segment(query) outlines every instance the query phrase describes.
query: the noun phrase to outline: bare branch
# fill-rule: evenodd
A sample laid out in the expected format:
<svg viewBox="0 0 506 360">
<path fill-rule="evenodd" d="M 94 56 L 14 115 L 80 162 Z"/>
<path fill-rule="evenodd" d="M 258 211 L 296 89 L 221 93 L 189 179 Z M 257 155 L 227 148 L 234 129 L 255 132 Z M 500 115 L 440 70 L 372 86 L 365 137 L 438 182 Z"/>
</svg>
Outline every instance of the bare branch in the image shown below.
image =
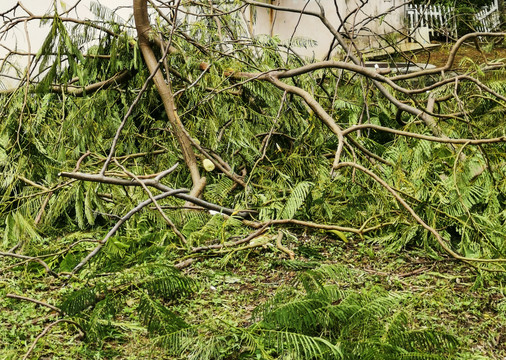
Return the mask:
<svg viewBox="0 0 506 360">
<path fill-rule="evenodd" d="M 125 222 L 136 213 L 143 209 L 143 208 L 151 203 L 156 200 L 160 200 L 169 196 L 173 196 L 182 192 L 186 192 L 186 189 L 176 189 L 178 190 L 173 190 L 160 194 L 142 202 L 123 216 L 98 244 L 93 251 L 92 251 L 77 265 L 76 265 L 72 271 L 72 275 L 76 273 L 92 258 L 96 255 L 107 242 L 110 237 L 113 236 L 123 223 Z"/>
<path fill-rule="evenodd" d="M 136 181 L 135 181 L 110 177 L 98 174 L 87 174 L 78 172 L 72 173 L 63 172 L 58 175 L 60 176 L 80 180 L 102 183 L 125 186 L 142 186 Z M 171 195 L 173 196 L 186 201 L 205 208 L 229 215 L 236 215 L 245 218 L 249 216 L 252 211 L 245 210 L 239 211 L 214 204 L 187 194 L 180 193 L 176 193 Z M 156 179 L 146 179 L 141 181 L 147 186 L 152 187 L 164 192 L 170 192 L 174 190 L 167 186 L 162 184 Z"/>
<path fill-rule="evenodd" d="M 10 298 L 27 301 L 32 302 L 39 305 L 47 307 L 61 314 L 63 313 L 62 310 L 57 307 L 54 306 L 44 302 L 34 299 L 23 296 L 12 294 L 6 294 L 5 296 L 8 298 Z"/>
<path fill-rule="evenodd" d="M 136 180 L 140 184 L 151 200 L 160 214 L 166 222 L 172 229 L 174 232 L 180 239 L 183 244 L 187 244 L 186 240 L 182 233 L 179 231 L 175 225 L 167 216 L 163 211 L 151 192 L 145 184 L 141 181 L 139 179 L 136 175 L 130 172 L 124 167 L 115 160 L 116 165 L 122 169 L 126 174 Z M 154 180 L 159 180 L 158 175 Z"/>
<path fill-rule="evenodd" d="M 403 131 L 381 126 L 373 124 L 363 124 L 361 125 L 355 125 L 347 129 L 343 130 L 343 135 L 347 135 L 353 132 L 363 129 L 372 129 L 391 133 L 403 136 L 426 140 L 434 142 L 454 144 L 467 144 L 476 145 L 496 143 L 502 142 L 506 142 L 506 136 L 496 138 L 486 139 L 455 139 L 431 136 Z"/>
<path fill-rule="evenodd" d="M 38 262 L 40 264 L 45 268 L 46 272 L 55 277 L 58 277 L 58 274 L 57 274 L 51 270 L 47 263 L 46 263 L 42 260 L 36 257 L 27 256 L 13 253 L 10 253 L 0 252 L 0 256 L 8 257 L 12 257 L 26 260 Z"/>
<path fill-rule="evenodd" d="M 352 167 L 357 169 L 366 174 L 377 182 L 393 195 L 396 200 L 406 209 L 415 220 L 419 224 L 433 235 L 443 250 L 448 254 L 456 259 L 468 262 L 496 263 L 501 262 L 506 262 L 506 259 L 481 259 L 464 257 L 453 251 L 436 229 L 427 224 L 409 205 L 401 196 L 382 179 L 371 171 L 358 164 L 350 162 L 344 162 L 337 165 L 336 170 L 345 167 Z"/>
<path fill-rule="evenodd" d="M 78 97 L 111 87 L 112 86 L 118 85 L 127 81 L 131 78 L 131 74 L 129 70 L 124 70 L 119 72 L 113 76 L 109 79 L 95 83 L 82 87 L 75 86 L 71 85 L 54 85 L 49 88 L 49 92 L 60 93 L 64 93 Z M 10 89 L 0 90 L 0 94 L 9 94 L 15 92 L 17 88 Z M 27 85 L 25 89 L 29 89 Z"/>
<path fill-rule="evenodd" d="M 85 333 L 81 326 L 77 323 L 71 320 L 64 319 L 60 319 L 53 322 L 46 327 L 36 338 L 28 350 L 23 357 L 22 360 L 27 360 L 34 349 L 38 341 L 49 332 L 50 329 L 56 325 L 63 322 L 71 324 L 77 327 L 80 333 L 80 337 L 84 337 Z"/>
</svg>

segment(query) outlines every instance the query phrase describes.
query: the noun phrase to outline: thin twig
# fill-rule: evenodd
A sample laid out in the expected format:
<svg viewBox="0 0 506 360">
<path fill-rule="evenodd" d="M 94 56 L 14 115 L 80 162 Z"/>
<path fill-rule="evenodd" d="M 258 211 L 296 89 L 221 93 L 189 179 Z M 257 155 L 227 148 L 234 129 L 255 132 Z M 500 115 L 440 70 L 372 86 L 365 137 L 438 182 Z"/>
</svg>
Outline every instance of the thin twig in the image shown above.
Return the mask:
<svg viewBox="0 0 506 360">
<path fill-rule="evenodd" d="M 242 244 L 251 240 L 267 231 L 268 224 L 267 224 L 262 227 L 241 240 L 236 241 L 222 244 L 216 244 L 207 246 L 195 247 L 190 250 L 193 252 L 199 252 L 209 250 L 213 250 L 231 247 L 234 247 L 238 245 Z"/>
<path fill-rule="evenodd" d="M 390 222 L 379 224 L 365 229 L 365 224 L 359 229 L 354 228 L 335 225 L 321 224 L 313 222 L 305 221 L 294 219 L 278 219 L 276 220 L 269 220 L 265 222 L 258 222 L 247 220 L 243 220 L 243 224 L 255 228 L 261 228 L 265 226 L 280 225 L 292 224 L 310 228 L 325 230 L 335 230 L 343 232 L 348 232 L 360 235 L 377 230 L 385 226 L 394 224 L 394 222 Z"/>
<path fill-rule="evenodd" d="M 487 139 L 455 139 L 432 136 L 408 132 L 389 128 L 378 125 L 372 124 L 364 124 L 360 125 L 356 125 L 344 130 L 343 131 L 343 135 L 347 135 L 353 132 L 357 131 L 361 129 L 372 129 L 392 133 L 398 135 L 420 139 L 429 141 L 434 142 L 454 144 L 464 144 L 475 145 L 497 143 L 502 142 L 506 142 L 506 136 L 499 137 Z"/>
<path fill-rule="evenodd" d="M 393 195 L 396 200 L 404 207 L 419 224 L 433 235 L 445 252 L 456 259 L 468 262 L 480 262 L 485 263 L 506 262 L 506 259 L 499 258 L 497 259 L 489 259 L 469 258 L 461 255 L 453 251 L 436 229 L 427 224 L 407 203 L 400 195 L 383 180 L 371 171 L 358 164 L 349 162 L 339 163 L 335 170 L 337 170 L 343 167 L 352 167 L 362 171 L 377 182 Z"/>
<path fill-rule="evenodd" d="M 33 261 L 37 262 L 43 266 L 45 268 L 46 272 L 55 277 L 58 277 L 58 274 L 57 274 L 51 270 L 47 263 L 40 259 L 36 257 L 32 257 L 13 253 L 10 253 L 0 252 L 0 256 L 11 257 L 22 259 L 29 261 Z"/>
<path fill-rule="evenodd" d="M 92 258 L 96 255 L 107 242 L 110 237 L 113 236 L 123 223 L 127 221 L 128 219 L 148 205 L 154 200 L 149 199 L 142 202 L 123 216 L 98 244 L 93 251 L 92 251 L 77 265 L 76 265 L 72 271 L 72 275 L 76 273 Z M 159 200 L 169 196 L 173 196 L 183 192 L 187 192 L 187 189 L 176 189 L 178 190 L 173 190 L 157 195 L 152 198 L 155 200 Z"/>
<path fill-rule="evenodd" d="M 73 173 L 61 172 L 59 176 L 80 180 L 117 185 L 124 186 L 141 186 L 141 184 L 134 180 L 120 179 L 97 174 L 89 174 L 77 172 Z M 205 208 L 229 215 L 235 215 L 244 218 L 249 217 L 251 213 L 255 213 L 255 211 L 247 210 L 242 210 L 238 211 L 234 209 L 223 207 L 184 193 L 177 193 L 173 195 L 178 198 Z M 173 189 L 161 183 L 156 179 L 147 179 L 141 180 L 146 186 L 153 187 L 161 191 L 166 192 L 174 191 Z"/>
<path fill-rule="evenodd" d="M 283 237 L 283 233 L 282 231 L 278 231 L 278 235 L 276 239 L 276 245 L 278 249 L 285 253 L 289 255 L 290 260 L 294 260 L 295 256 L 295 254 L 293 251 L 282 245 L 281 241 Z"/>
<path fill-rule="evenodd" d="M 260 150 L 262 154 L 256 161 L 253 166 L 248 180 L 246 184 L 248 185 L 252 178 L 254 171 L 259 163 L 265 159 L 269 143 L 270 140 L 274 132 L 274 129 L 281 115 L 282 110 L 285 104 L 286 100 L 287 91 L 285 90 L 283 94 L 279 108 L 270 130 L 266 138 L 263 139 L 261 148 Z"/>
<path fill-rule="evenodd" d="M 36 225 L 37 226 L 40 222 L 44 213 L 45 209 L 47 206 L 53 194 L 53 192 L 49 192 L 44 199 L 44 200 L 34 221 L 34 225 Z"/>
<path fill-rule="evenodd" d="M 126 124 L 127 119 L 128 119 L 137 103 L 139 102 L 142 96 L 146 90 L 151 80 L 155 76 L 159 69 L 162 63 L 164 58 L 168 55 L 168 46 L 164 51 L 162 58 L 157 64 L 156 66 L 144 83 L 141 89 L 125 114 L 122 121 L 117 130 L 111 146 L 109 154 L 100 172 L 101 175 L 103 175 L 107 169 L 110 163 L 115 152 L 118 140 L 122 130 Z"/>
<path fill-rule="evenodd" d="M 54 306 L 44 302 L 34 299 L 23 296 L 12 294 L 6 294 L 5 296 L 8 298 L 10 298 L 27 301 L 32 302 L 39 305 L 47 307 L 61 314 L 63 313 L 63 311 L 57 307 Z"/>
<path fill-rule="evenodd" d="M 151 200 L 160 214 L 166 222 L 172 229 L 174 232 L 180 239 L 183 244 L 187 244 L 186 240 L 182 233 L 178 230 L 174 223 L 170 220 L 161 208 L 157 201 L 155 199 L 153 195 L 146 185 L 141 181 L 139 179 L 136 175 L 130 172 L 124 167 L 114 158 L 116 165 L 122 169 L 126 174 L 134 179 L 139 182 L 144 190 L 148 195 Z M 162 177 L 169 173 L 163 172 L 158 176 Z M 156 180 L 159 180 L 159 177 L 157 176 Z"/>
<path fill-rule="evenodd" d="M 191 265 L 195 260 L 194 258 L 189 258 L 174 265 L 175 268 L 180 270 L 187 267 Z"/>
<path fill-rule="evenodd" d="M 46 327 L 36 338 L 28 350 L 23 357 L 22 360 L 27 360 L 34 349 L 38 341 L 44 336 L 48 333 L 51 328 L 60 323 L 65 322 L 73 325 L 76 326 L 80 333 L 81 338 L 85 336 L 85 333 L 82 327 L 77 323 L 71 320 L 64 319 L 60 319 L 53 322 Z"/>
</svg>

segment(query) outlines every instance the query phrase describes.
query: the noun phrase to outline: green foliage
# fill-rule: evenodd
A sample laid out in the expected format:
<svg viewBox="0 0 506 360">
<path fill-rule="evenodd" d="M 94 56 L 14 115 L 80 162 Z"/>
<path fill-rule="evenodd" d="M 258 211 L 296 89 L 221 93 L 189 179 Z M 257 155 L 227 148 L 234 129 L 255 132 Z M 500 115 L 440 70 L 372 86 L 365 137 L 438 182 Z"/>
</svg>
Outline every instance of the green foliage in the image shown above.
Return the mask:
<svg viewBox="0 0 506 360">
<path fill-rule="evenodd" d="M 227 358 L 227 356 L 240 356 L 240 358 L 281 359 L 394 359 L 405 358 L 428 359 L 447 359 L 454 358 L 459 345 L 455 337 L 448 334 L 428 329 L 414 329 L 406 313 L 400 309 L 401 297 L 388 295 L 380 289 L 365 291 L 345 290 L 336 285 L 342 275 L 350 270 L 337 266 L 324 266 L 301 275 L 301 283 L 311 282 L 318 287 L 305 287 L 305 291 L 292 286 L 277 292 L 275 296 L 257 308 L 254 313 L 255 322 L 247 328 L 240 328 L 224 321 L 217 325 L 213 319 L 199 323 L 200 334 L 186 328 L 182 331 L 176 328 L 157 342 L 172 354 L 192 358 L 204 359 Z"/>
<path fill-rule="evenodd" d="M 150 334 L 164 334 L 173 333 L 188 328 L 188 325 L 180 318 L 166 307 L 147 295 L 141 295 L 140 303 L 138 307 L 141 323 L 146 326 L 147 329 Z"/>
<path fill-rule="evenodd" d="M 85 329 L 88 341 L 100 341 L 110 333 L 121 330 L 115 326 L 122 324 L 116 318 L 125 306 L 125 294 L 129 294 L 128 303 L 133 302 L 132 295 L 137 298 L 138 304 L 134 310 L 138 315 L 139 321 L 151 335 L 163 335 L 189 327 L 180 317 L 159 301 L 179 301 L 191 295 L 197 287 L 195 281 L 182 275 L 175 269 L 166 265 L 152 263 L 133 267 L 128 270 L 116 273 L 113 281 L 102 282 L 94 284 L 88 284 L 80 289 L 72 291 L 65 295 L 59 309 Z"/>
</svg>

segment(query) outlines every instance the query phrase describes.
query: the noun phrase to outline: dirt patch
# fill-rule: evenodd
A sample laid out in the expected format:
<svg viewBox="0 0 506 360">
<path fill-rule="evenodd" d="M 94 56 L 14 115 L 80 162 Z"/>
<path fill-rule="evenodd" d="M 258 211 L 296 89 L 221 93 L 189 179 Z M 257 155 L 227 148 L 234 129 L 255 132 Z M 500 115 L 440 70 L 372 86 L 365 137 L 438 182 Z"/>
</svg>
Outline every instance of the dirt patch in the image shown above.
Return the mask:
<svg viewBox="0 0 506 360">
<path fill-rule="evenodd" d="M 454 68 L 458 68 L 466 65 L 466 61 L 471 61 L 476 64 L 484 64 L 494 62 L 506 62 L 506 47 L 483 43 L 479 45 L 479 49 L 475 44 L 470 43 L 461 46 L 456 55 L 454 63 Z M 444 66 L 446 63 L 453 44 L 442 44 L 441 47 L 427 51 L 421 51 L 415 54 L 411 54 L 409 57 L 413 62 L 422 63 L 429 63 L 438 66 Z"/>
</svg>

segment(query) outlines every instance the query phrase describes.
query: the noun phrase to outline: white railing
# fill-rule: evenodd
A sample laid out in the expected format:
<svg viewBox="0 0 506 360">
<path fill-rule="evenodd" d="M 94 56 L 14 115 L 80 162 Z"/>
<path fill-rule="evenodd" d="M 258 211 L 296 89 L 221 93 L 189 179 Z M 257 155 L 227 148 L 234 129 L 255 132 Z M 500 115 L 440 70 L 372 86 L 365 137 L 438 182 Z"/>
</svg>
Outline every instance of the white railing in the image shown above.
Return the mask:
<svg viewBox="0 0 506 360">
<path fill-rule="evenodd" d="M 439 5 L 421 5 L 407 4 L 405 10 L 405 15 L 410 36 L 414 36 L 418 28 L 428 28 L 429 34 L 432 38 L 437 35 L 446 37 L 457 38 L 457 28 L 456 24 L 455 11 L 453 7 L 447 7 Z M 495 31 L 500 25 L 500 15 L 498 7 L 498 0 L 493 0 L 492 4 L 485 6 L 478 12 L 474 16 L 477 23 L 476 31 L 485 32 Z"/>
<path fill-rule="evenodd" d="M 454 8 L 437 5 L 422 5 L 408 4 L 406 7 L 405 14 L 407 21 L 409 33 L 413 35 L 418 28 L 429 28 L 429 34 L 434 37 L 437 33 L 447 38 L 450 37 L 456 37 L 457 33 L 456 26 L 456 20 L 454 16 Z"/>
<path fill-rule="evenodd" d="M 493 3 L 488 6 L 484 6 L 481 11 L 475 14 L 475 18 L 478 23 L 477 27 L 477 31 L 484 32 L 490 32 L 495 30 L 499 27 L 500 23 L 500 15 L 499 11 L 498 0 L 494 0 Z"/>
</svg>

